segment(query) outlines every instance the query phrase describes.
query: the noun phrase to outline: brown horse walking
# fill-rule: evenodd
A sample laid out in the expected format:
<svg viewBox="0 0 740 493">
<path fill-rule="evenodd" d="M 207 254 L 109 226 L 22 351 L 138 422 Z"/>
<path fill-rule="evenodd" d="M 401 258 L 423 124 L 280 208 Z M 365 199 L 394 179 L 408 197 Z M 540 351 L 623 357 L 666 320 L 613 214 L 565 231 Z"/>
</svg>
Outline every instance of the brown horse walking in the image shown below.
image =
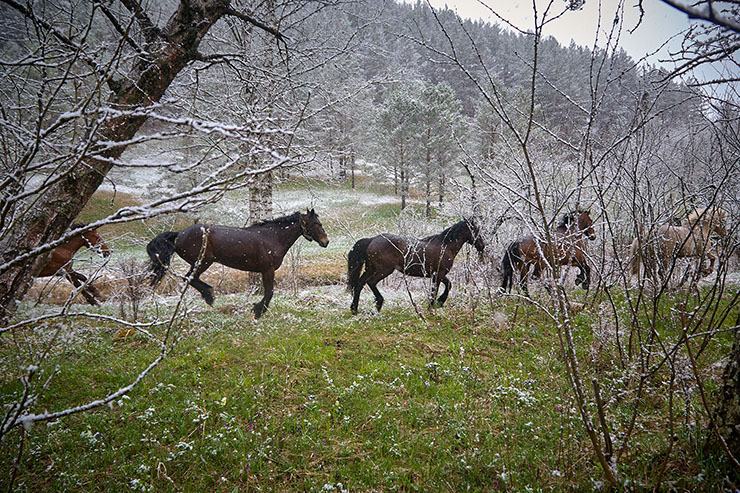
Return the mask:
<svg viewBox="0 0 740 493">
<path fill-rule="evenodd" d="M 327 247 L 329 240 L 316 213 L 313 209 L 304 214 L 297 212 L 291 215 L 257 223 L 245 228 L 211 225 L 193 225 L 180 232 L 165 232 L 154 238 L 147 246 L 147 251 L 150 258 L 151 283 L 154 287 L 161 281 L 167 271 L 173 252 L 177 254 L 192 266 L 186 275 L 190 285 L 200 292 L 205 301 L 210 305 L 214 300 L 212 287 L 199 278 L 214 262 L 243 271 L 258 272 L 262 274 L 264 298 L 253 306 L 255 318 L 259 318 L 267 309 L 273 294 L 275 270 L 279 268 L 288 250 L 301 235 L 309 241 L 316 240 L 321 247 Z M 203 244 L 204 236 L 206 240 L 205 248 Z"/>
<path fill-rule="evenodd" d="M 679 226 L 671 224 L 664 224 L 658 227 L 657 232 L 652 241 L 643 242 L 642 248 L 644 251 L 648 247 L 653 247 L 663 273 L 667 272 L 670 260 L 678 258 L 696 256 L 702 261 L 705 255 L 710 261 L 710 265 L 706 274 L 711 274 L 714 268 L 716 256 L 711 250 L 710 235 L 715 233 L 723 238 L 727 233 L 727 212 L 720 208 L 715 207 L 711 208 L 701 208 L 693 210 Z M 634 238 L 630 248 L 630 261 L 628 267 L 631 277 L 639 276 L 643 259 L 644 252 L 641 251 L 639 238 Z"/>
<path fill-rule="evenodd" d="M 584 238 L 595 240 L 595 233 L 589 211 L 577 210 L 564 215 L 554 232 L 554 245 L 553 259 L 560 265 L 573 265 L 579 267 L 579 273 L 576 279 L 576 285 L 580 285 L 588 291 L 590 284 L 590 271 L 585 252 L 585 243 Z M 503 258 L 503 277 L 502 290 L 510 291 L 513 284 L 513 274 L 514 268 L 518 268 L 520 275 L 520 286 L 528 297 L 527 278 L 530 267 L 534 266 L 533 276 L 537 278 L 548 265 L 549 249 L 547 242 L 536 239 L 531 235 L 515 240 L 508 248 Z"/>
<path fill-rule="evenodd" d="M 57 275 L 62 275 L 77 288 L 83 287 L 80 292 L 88 303 L 95 306 L 99 305 L 97 299 L 102 299 L 101 295 L 91 283 L 87 283 L 87 277 L 72 269 L 74 255 L 83 246 L 93 250 L 104 257 L 108 257 L 112 253 L 97 230 L 93 229 L 75 236 L 53 249 L 47 262 L 36 277 L 45 277 Z M 74 224 L 70 226 L 71 230 L 82 228 L 85 224 Z"/>
<path fill-rule="evenodd" d="M 353 293 L 353 300 L 350 307 L 353 314 L 357 313 L 360 294 L 365 284 L 369 285 L 375 296 L 377 311 L 381 310 L 384 300 L 376 284 L 397 270 L 411 276 L 432 278 L 433 285 L 429 305 L 434 306 L 440 283 L 445 284 L 445 290 L 436 302 L 436 306 L 442 306 L 446 300 L 450 291 L 451 283 L 447 277 L 457 254 L 465 243 L 471 243 L 481 254 L 485 246 L 476 224 L 470 220 L 463 220 L 437 234 L 421 239 L 407 238 L 387 233 L 357 241 L 348 254 L 348 286 Z M 361 275 L 363 264 L 365 269 Z"/>
</svg>

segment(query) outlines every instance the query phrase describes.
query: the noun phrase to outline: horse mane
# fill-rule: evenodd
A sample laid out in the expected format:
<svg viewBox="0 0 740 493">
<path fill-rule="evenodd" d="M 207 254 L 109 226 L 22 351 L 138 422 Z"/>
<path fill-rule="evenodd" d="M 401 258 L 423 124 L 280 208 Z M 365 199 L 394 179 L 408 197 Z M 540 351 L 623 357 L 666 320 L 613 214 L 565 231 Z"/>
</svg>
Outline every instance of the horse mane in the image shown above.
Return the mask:
<svg viewBox="0 0 740 493">
<path fill-rule="evenodd" d="M 290 215 L 282 216 L 277 218 L 260 221 L 255 223 L 250 226 L 279 226 L 277 227 L 283 226 L 294 223 L 299 220 L 301 214 L 300 212 L 296 212 Z"/>
<path fill-rule="evenodd" d="M 724 220 L 726 213 L 723 209 L 716 207 L 704 208 L 696 208 L 690 213 L 687 215 L 686 222 L 689 226 L 701 222 L 709 222 L 713 220 Z"/>
<path fill-rule="evenodd" d="M 562 214 L 560 221 L 557 226 L 557 230 L 563 228 L 567 229 L 568 225 L 576 219 L 577 215 L 579 215 L 585 211 L 578 209 Z"/>
<path fill-rule="evenodd" d="M 422 240 L 429 240 L 437 238 L 444 244 L 449 244 L 458 240 L 466 230 L 470 231 L 469 221 L 467 219 L 463 219 L 439 233 L 440 234 L 430 235 Z"/>
</svg>

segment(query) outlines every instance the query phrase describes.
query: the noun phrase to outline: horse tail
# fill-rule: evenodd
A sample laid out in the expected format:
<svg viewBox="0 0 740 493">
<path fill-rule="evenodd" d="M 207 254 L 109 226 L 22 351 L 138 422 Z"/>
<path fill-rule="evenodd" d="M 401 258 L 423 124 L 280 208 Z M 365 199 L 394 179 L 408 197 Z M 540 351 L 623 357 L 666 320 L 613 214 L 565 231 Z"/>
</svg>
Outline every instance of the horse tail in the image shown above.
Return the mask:
<svg viewBox="0 0 740 493">
<path fill-rule="evenodd" d="M 354 291 L 358 284 L 362 268 L 367 257 L 367 249 L 373 238 L 363 238 L 356 242 L 348 254 L 348 265 L 347 286 L 349 291 Z"/>
<path fill-rule="evenodd" d="M 638 239 L 636 237 L 631 244 L 629 253 L 630 259 L 628 266 L 628 269 L 632 277 L 633 276 L 639 276 L 640 270 L 640 266 L 642 262 Z"/>
<path fill-rule="evenodd" d="M 510 292 L 513 283 L 513 273 L 514 263 L 520 258 L 519 245 L 518 241 L 510 244 L 505 253 L 502 262 L 503 277 L 502 290 L 507 291 L 507 287 Z"/>
<path fill-rule="evenodd" d="M 149 267 L 151 274 L 150 284 L 154 287 L 158 285 L 166 274 L 172 256 L 175 251 L 175 240 L 178 234 L 177 232 L 165 232 L 157 236 L 147 244 L 147 252 L 151 261 Z"/>
</svg>

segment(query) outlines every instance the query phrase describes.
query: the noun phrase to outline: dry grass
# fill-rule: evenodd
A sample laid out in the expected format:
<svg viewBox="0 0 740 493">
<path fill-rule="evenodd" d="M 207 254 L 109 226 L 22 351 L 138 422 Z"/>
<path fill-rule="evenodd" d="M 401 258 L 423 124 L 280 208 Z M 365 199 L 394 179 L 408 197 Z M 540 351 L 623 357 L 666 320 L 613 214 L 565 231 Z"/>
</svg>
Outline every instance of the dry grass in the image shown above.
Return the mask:
<svg viewBox="0 0 740 493">
<path fill-rule="evenodd" d="M 276 272 L 275 286 L 277 290 L 282 290 L 312 286 L 339 284 L 344 283 L 345 269 L 344 262 L 324 258 L 305 261 L 294 268 L 290 265 L 284 266 Z M 214 265 L 200 277 L 207 283 L 213 286 L 215 295 L 248 292 L 255 292 L 261 288 L 261 275 L 233 269 L 219 265 Z M 26 296 L 29 299 L 50 304 L 59 305 L 66 303 L 73 293 L 74 287 L 64 277 L 36 278 Z M 128 283 L 126 279 L 109 274 L 94 280 L 93 284 L 102 296 L 103 301 L 116 300 L 127 297 Z M 161 294 L 172 295 L 177 293 L 181 288 L 177 278 L 169 273 L 155 291 Z M 79 294 L 74 298 L 73 303 L 86 304 L 85 299 Z M 144 281 L 137 289 L 148 291 L 150 289 Z M 145 291 L 142 296 L 146 298 L 152 295 Z"/>
</svg>

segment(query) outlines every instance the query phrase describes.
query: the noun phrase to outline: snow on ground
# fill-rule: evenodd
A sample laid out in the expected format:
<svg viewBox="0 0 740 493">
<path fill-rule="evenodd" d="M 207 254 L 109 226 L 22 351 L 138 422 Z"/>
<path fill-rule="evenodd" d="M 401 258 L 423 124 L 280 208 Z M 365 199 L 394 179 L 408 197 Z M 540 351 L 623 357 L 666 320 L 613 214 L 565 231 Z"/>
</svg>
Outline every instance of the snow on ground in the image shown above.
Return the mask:
<svg viewBox="0 0 740 493">
<path fill-rule="evenodd" d="M 175 187 L 169 184 L 167 179 L 170 174 L 164 166 L 182 161 L 182 156 L 176 153 L 161 157 L 154 161 L 150 158 L 135 158 L 127 160 L 133 167 L 114 167 L 108 174 L 99 189 L 106 191 L 116 191 L 144 198 L 155 195 L 163 195 L 175 192 Z"/>
</svg>

